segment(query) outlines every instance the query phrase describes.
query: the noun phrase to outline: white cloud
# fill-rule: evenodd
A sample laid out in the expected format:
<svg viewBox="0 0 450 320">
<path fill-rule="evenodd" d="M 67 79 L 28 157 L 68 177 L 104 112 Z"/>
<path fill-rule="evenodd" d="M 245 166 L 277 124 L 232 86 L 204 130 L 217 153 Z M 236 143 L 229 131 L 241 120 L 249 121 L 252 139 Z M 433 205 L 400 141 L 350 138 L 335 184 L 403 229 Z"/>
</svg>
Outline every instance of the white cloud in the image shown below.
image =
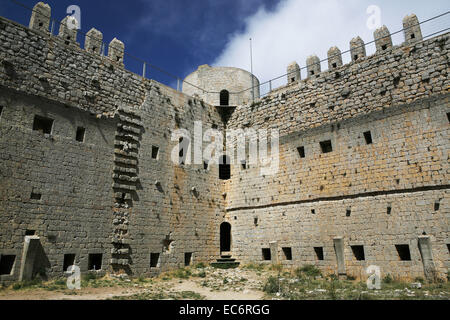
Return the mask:
<svg viewBox="0 0 450 320">
<path fill-rule="evenodd" d="M 317 54 L 321 60 L 326 58 L 328 49 L 336 45 L 343 51 L 349 50 L 349 41 L 357 35 L 361 36 L 366 43 L 373 40 L 373 30 L 369 30 L 367 26 L 368 15 L 366 11 L 370 5 L 378 5 L 381 9 L 381 23 L 386 25 L 392 33 L 402 28 L 402 20 L 405 15 L 415 12 L 421 20 L 446 11 L 448 4 L 444 1 L 434 1 L 430 3 L 419 1 L 399 2 L 362 0 L 317 0 L 313 1 L 305 0 L 283 0 L 273 12 L 268 12 L 262 8 L 254 15 L 246 18 L 246 30 L 242 33 L 230 35 L 227 46 L 212 65 L 219 66 L 230 66 L 250 70 L 249 38 L 253 38 L 253 58 L 254 74 L 263 82 L 286 73 L 286 66 L 294 60 L 303 68 L 306 64 L 306 57 L 312 54 Z M 393 38 L 395 44 L 399 44 L 403 39 L 401 33 Z M 286 82 L 284 78 L 274 83 L 274 87 L 282 85 Z M 368 46 L 368 55 L 374 52 L 373 46 Z M 350 57 L 347 53 L 344 57 L 344 63 L 350 61 Z M 326 61 L 322 66 L 322 70 L 328 69 Z M 302 71 L 302 78 L 305 78 L 306 71 Z"/>
</svg>

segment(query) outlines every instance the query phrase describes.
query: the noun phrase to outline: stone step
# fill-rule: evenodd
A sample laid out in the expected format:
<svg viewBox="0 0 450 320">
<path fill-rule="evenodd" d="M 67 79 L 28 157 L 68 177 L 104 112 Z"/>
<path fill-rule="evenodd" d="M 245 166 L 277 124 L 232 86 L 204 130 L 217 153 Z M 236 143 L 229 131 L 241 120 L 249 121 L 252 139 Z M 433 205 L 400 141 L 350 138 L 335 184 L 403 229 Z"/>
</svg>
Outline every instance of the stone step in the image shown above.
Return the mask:
<svg viewBox="0 0 450 320">
<path fill-rule="evenodd" d="M 236 261 L 236 259 L 229 258 L 225 258 L 221 257 L 223 258 L 217 259 L 217 262 L 219 262 L 232 263 Z"/>
<path fill-rule="evenodd" d="M 213 262 L 215 263 L 211 263 L 211 266 L 215 268 L 222 269 L 227 269 L 236 268 L 241 264 L 238 262 Z"/>
</svg>

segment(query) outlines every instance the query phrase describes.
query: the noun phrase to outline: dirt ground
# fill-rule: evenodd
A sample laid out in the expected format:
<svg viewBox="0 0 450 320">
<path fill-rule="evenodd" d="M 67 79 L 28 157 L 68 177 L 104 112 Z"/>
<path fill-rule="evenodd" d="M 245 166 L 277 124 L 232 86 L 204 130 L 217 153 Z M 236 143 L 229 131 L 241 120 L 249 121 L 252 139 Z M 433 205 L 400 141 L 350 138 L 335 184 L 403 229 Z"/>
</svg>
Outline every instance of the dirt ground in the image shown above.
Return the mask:
<svg viewBox="0 0 450 320">
<path fill-rule="evenodd" d="M 331 275 L 327 276 L 321 274 L 319 270 L 312 267 L 294 270 L 285 270 L 275 266 L 251 265 L 233 269 L 216 269 L 202 265 L 165 273 L 156 278 L 148 279 L 121 279 L 108 276 L 101 278 L 91 275 L 84 276 L 81 290 L 71 290 L 67 288 L 65 279 L 56 280 L 49 282 L 18 283 L 6 288 L 0 288 L 0 300 L 271 300 L 367 300 L 371 299 L 386 300 L 450 300 L 450 285 L 445 281 L 435 284 L 421 284 L 419 289 L 416 283 L 401 283 L 387 277 L 383 283 L 383 290 L 373 291 L 368 290 L 365 282 L 347 280 L 343 281 L 335 278 Z"/>
</svg>

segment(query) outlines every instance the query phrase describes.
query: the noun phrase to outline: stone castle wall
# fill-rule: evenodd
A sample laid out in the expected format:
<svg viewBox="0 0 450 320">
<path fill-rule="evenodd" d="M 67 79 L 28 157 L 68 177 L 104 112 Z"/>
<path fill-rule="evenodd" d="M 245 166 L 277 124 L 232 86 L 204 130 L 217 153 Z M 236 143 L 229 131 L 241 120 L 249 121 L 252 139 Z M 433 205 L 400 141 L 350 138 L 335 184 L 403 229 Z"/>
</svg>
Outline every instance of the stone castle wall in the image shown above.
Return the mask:
<svg viewBox="0 0 450 320">
<path fill-rule="evenodd" d="M 214 127 L 224 128 L 219 113 L 213 107 L 151 80 L 144 79 L 124 69 L 122 62 L 78 47 L 74 41 L 68 43 L 41 30 L 33 30 L 0 17 L 0 58 L 2 63 L 0 73 L 0 138 L 2 183 L 0 187 L 0 256 L 15 255 L 15 263 L 11 275 L 1 275 L 1 281 L 6 283 L 18 280 L 23 261 L 24 237 L 32 231 L 40 238 L 42 261 L 34 267 L 34 274 L 43 270 L 49 278 L 63 276 L 64 255 L 75 255 L 75 262 L 84 274 L 90 269 L 89 260 L 93 254 L 101 254 L 102 267 L 100 272 L 126 272 L 131 275 L 154 275 L 164 270 L 185 266 L 185 254 L 193 254 L 190 263 L 211 261 L 219 255 L 219 218 L 223 213 L 223 200 L 216 166 L 180 166 L 172 163 L 170 154 L 179 141 L 171 141 L 172 132 L 180 127 L 193 133 L 194 121 L 203 121 L 204 130 Z M 33 130 L 35 115 L 53 120 L 50 135 Z M 85 128 L 84 142 L 75 141 L 78 127 Z M 151 253 L 159 254 L 158 262 L 150 264 Z M 37 194 L 41 195 L 41 200 L 33 199 Z"/>
<path fill-rule="evenodd" d="M 238 107 L 226 125 L 231 129 L 280 129 L 280 169 L 274 176 L 262 176 L 260 168 L 254 166 L 244 170 L 241 165 L 233 167 L 231 180 L 227 182 L 227 219 L 233 227 L 233 253 L 243 261 L 264 261 L 262 250 L 272 248 L 272 261 L 276 256 L 283 264 L 296 265 L 309 263 L 318 265 L 327 272 L 338 272 L 338 263 L 334 239 L 343 238 L 346 273 L 365 277 L 365 268 L 372 264 L 380 266 L 383 273 L 411 279 L 424 274 L 424 267 L 418 247 L 419 237 L 430 237 L 436 271 L 444 278 L 449 266 L 449 213 L 448 192 L 449 170 L 448 159 L 449 111 L 449 34 L 422 42 L 406 43 L 325 72 L 317 72 L 304 81 L 293 81 L 254 104 Z M 401 261 L 395 245 L 409 244 L 411 261 Z M 357 262 L 350 246 L 364 246 L 365 260 Z M 325 259 L 318 262 L 314 247 L 324 248 Z M 331 142 L 332 152 L 323 153 L 321 142 Z M 287 262 L 282 247 L 291 248 L 292 260 Z M 370 133 L 370 145 L 366 139 L 365 134 Z M 278 242 L 277 250 L 272 242 Z"/>
</svg>

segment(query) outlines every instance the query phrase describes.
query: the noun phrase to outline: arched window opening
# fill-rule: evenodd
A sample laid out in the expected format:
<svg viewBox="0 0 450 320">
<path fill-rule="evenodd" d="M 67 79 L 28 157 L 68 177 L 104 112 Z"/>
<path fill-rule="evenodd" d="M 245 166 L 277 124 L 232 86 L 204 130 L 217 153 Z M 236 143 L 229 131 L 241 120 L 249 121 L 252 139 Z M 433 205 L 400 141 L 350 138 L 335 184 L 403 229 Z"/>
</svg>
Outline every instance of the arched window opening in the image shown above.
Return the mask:
<svg viewBox="0 0 450 320">
<path fill-rule="evenodd" d="M 220 105 L 223 106 L 229 106 L 229 92 L 226 90 L 222 90 L 220 93 Z"/>
</svg>

